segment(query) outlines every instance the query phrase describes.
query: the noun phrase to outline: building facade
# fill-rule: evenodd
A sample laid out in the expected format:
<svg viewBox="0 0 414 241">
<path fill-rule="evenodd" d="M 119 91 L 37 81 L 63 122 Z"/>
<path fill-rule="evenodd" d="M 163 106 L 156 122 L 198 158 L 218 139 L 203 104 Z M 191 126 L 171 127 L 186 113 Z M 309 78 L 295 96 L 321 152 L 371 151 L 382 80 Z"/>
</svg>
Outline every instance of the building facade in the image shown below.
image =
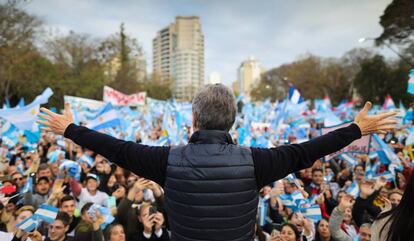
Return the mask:
<svg viewBox="0 0 414 241">
<path fill-rule="evenodd" d="M 244 61 L 243 61 L 238 69 L 237 73 L 237 77 L 238 89 L 240 93 L 244 93 L 248 95 L 250 95 L 251 90 L 256 86 L 258 85 L 260 81 L 261 75 L 264 71 L 264 69 L 260 64 L 254 57 L 250 56 Z"/>
<path fill-rule="evenodd" d="M 204 36 L 202 32 L 201 25 L 199 17 L 193 16 L 187 17 L 177 16 L 175 22 L 171 24 L 167 27 L 159 31 L 153 41 L 153 73 L 162 77 L 160 79 L 168 79 L 172 80 L 172 88 L 173 96 L 179 100 L 191 100 L 195 93 L 203 86 L 205 77 L 204 74 Z"/>
</svg>

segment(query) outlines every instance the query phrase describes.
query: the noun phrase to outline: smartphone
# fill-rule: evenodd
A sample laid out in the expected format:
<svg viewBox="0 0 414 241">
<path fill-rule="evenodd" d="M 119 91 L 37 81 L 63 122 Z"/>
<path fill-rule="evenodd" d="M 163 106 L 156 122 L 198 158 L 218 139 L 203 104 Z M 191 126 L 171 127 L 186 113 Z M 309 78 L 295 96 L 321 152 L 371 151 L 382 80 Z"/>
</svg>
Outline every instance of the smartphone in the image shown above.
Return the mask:
<svg viewBox="0 0 414 241">
<path fill-rule="evenodd" d="M 155 206 L 151 206 L 153 207 L 150 207 L 149 211 L 149 215 L 156 214 L 157 212 L 157 208 Z"/>
</svg>

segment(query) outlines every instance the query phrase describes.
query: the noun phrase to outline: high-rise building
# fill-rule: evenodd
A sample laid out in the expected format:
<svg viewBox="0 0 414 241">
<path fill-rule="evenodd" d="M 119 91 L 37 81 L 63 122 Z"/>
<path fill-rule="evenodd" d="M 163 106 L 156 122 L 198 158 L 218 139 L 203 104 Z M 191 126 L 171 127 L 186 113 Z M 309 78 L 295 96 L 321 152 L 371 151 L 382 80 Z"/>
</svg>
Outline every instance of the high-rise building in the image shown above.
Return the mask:
<svg viewBox="0 0 414 241">
<path fill-rule="evenodd" d="M 243 61 L 238 69 L 238 72 L 237 81 L 240 93 L 244 93 L 248 95 L 250 95 L 251 90 L 258 85 L 260 81 L 261 75 L 264 71 L 264 69 L 260 64 L 254 57 L 250 56 L 247 60 Z"/>
<path fill-rule="evenodd" d="M 173 96 L 179 100 L 191 100 L 194 95 L 201 87 L 204 83 L 204 36 L 201 29 L 201 25 L 199 17 L 193 16 L 187 17 L 177 16 L 175 23 L 171 24 L 167 27 L 159 31 L 153 41 L 153 73 L 161 76 L 161 79 L 172 79 L 173 83 L 172 87 Z"/>
</svg>

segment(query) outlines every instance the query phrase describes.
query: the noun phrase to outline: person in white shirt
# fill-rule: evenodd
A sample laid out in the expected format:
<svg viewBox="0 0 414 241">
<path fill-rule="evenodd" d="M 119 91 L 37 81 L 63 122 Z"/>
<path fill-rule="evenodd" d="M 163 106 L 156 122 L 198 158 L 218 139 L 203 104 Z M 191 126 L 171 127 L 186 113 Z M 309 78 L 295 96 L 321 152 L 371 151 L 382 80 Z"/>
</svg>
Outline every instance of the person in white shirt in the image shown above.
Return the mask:
<svg viewBox="0 0 414 241">
<path fill-rule="evenodd" d="M 99 178 L 96 174 L 89 173 L 86 178 L 86 187 L 82 188 L 79 197 L 78 195 L 79 201 L 79 207 L 82 207 L 85 203 L 90 202 L 103 206 L 107 207 L 108 200 L 109 196 L 104 192 L 102 192 L 98 190 L 99 184 Z"/>
</svg>

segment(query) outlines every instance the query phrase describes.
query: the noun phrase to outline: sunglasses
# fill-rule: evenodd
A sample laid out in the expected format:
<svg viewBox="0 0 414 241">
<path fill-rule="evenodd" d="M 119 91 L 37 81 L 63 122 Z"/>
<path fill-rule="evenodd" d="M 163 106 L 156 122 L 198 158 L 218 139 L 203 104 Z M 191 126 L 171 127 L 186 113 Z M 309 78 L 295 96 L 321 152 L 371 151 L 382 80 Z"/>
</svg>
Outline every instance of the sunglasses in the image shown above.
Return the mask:
<svg viewBox="0 0 414 241">
<path fill-rule="evenodd" d="M 17 180 L 21 181 L 25 178 L 21 177 L 19 178 L 14 178 L 13 181 L 17 181 Z"/>
</svg>

